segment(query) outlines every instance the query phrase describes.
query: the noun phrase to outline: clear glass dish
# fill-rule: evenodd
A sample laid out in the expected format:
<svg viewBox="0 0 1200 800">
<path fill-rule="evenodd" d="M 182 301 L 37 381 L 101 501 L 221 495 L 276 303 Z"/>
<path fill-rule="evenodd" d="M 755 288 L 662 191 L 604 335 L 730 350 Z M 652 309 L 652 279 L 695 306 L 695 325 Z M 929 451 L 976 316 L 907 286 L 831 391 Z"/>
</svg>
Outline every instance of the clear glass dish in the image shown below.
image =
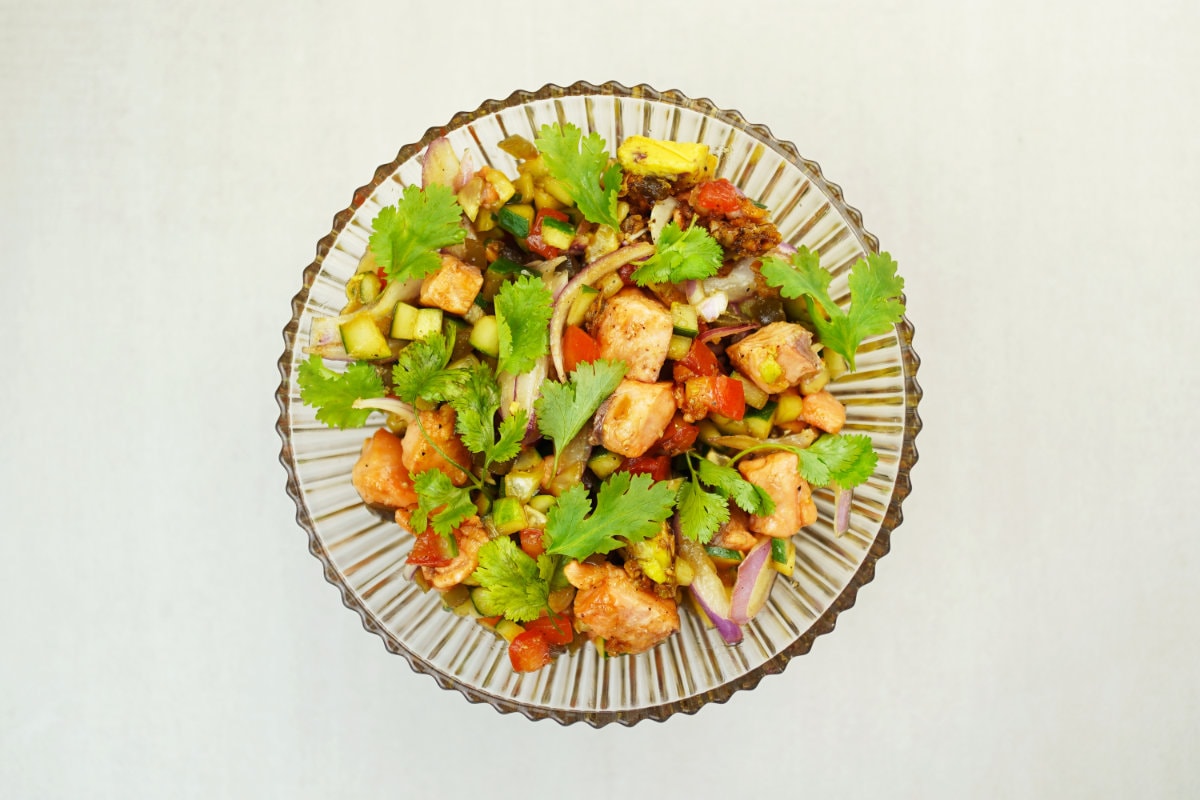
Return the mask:
<svg viewBox="0 0 1200 800">
<path fill-rule="evenodd" d="M 818 165 L 739 114 L 671 91 L 582 82 L 566 87 L 552 85 L 481 104 L 401 149 L 395 160 L 378 168 L 370 182 L 354 192 L 351 205 L 336 215 L 332 231 L 318 242 L 316 258 L 305 270 L 284 335 L 277 430 L 283 441 L 280 459 L 287 472 L 287 491 L 296 503 L 298 524 L 308 533 L 310 550 L 322 562 L 326 579 L 340 590 L 344 602 L 389 649 L 442 686 L 503 712 L 596 726 L 664 719 L 677 712 L 693 713 L 709 702 L 726 702 L 736 691 L 754 688 L 765 675 L 781 672 L 792 658 L 808 652 L 817 637 L 833 630 L 837 616 L 854 604 L 858 590 L 873 579 L 876 561 L 888 552 L 891 533 L 902 521 L 901 504 L 910 491 L 909 473 L 917 458 L 915 438 L 922 425 L 916 409 L 922 393 L 915 379 L 919 360 L 912 347 L 913 327 L 906 318 L 891 333 L 868 340 L 858 353 L 857 370 L 829 387 L 847 407 L 846 431 L 870 434 L 880 460 L 874 476 L 855 491 L 849 532 L 837 539 L 832 533 L 832 494 L 816 491 L 820 521 L 796 534 L 796 568 L 792 579 L 777 580 L 767 606 L 746 628 L 744 642 L 731 647 L 686 608 L 681 608 L 682 631 L 648 653 L 604 659 L 589 644 L 561 657 L 537 673 L 519 674 L 510 669 L 505 641 L 469 620 L 444 611 L 435 591 L 425 594 L 400 574 L 414 537 L 365 508 L 351 484 L 350 473 L 368 431 L 325 428 L 300 401 L 295 377 L 313 316 L 336 315 L 345 301 L 344 286 L 367 247 L 371 222 L 381 207 L 395 203 L 405 186 L 421 181 L 417 157 L 434 137 L 447 136 L 458 152 L 470 147 L 486 163 L 512 174 L 516 163 L 496 145 L 511 133 L 533 138 L 541 124 L 565 121 L 601 134 L 612 148 L 629 135 L 706 142 L 719 157 L 718 174 L 767 205 L 786 242 L 816 250 L 835 277 L 830 293 L 839 304 L 847 301 L 846 273 L 859 256 L 879 250 L 878 240 L 863 229 L 860 212 L 844 203 L 841 188 L 825 179 Z"/>
</svg>

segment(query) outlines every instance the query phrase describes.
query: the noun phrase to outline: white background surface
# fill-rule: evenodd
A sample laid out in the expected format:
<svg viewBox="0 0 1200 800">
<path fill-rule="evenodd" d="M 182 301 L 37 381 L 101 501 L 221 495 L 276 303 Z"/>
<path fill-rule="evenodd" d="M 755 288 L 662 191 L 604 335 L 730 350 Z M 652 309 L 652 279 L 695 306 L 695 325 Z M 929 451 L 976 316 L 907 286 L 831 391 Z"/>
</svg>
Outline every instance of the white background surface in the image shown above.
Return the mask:
<svg viewBox="0 0 1200 800">
<path fill-rule="evenodd" d="M 599 4 L 207 2 L 17 3 L 0 3 L 0 283 L 9 361 L 0 388 L 0 795 L 6 798 L 727 796 L 896 797 L 1193 797 L 1200 793 L 1200 721 L 1197 481 L 1200 206 L 1197 136 L 1200 14 L 1195 3 L 916 2 Z M 727 704 L 630 729 L 536 724 L 468 703 L 387 653 L 324 581 L 284 492 L 273 396 L 289 302 L 335 212 L 404 144 L 484 99 L 576 79 L 647 82 L 738 109 L 816 159 L 903 268 L 925 392 L 913 496 L 874 581 L 810 654 Z"/>
</svg>

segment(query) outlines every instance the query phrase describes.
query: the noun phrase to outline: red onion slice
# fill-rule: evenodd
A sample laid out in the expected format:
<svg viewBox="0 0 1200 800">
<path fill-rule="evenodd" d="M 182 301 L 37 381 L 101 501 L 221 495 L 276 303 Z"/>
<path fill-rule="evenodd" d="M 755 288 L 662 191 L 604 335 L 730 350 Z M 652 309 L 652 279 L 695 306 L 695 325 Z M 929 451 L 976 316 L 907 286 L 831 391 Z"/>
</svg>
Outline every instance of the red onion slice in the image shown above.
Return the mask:
<svg viewBox="0 0 1200 800">
<path fill-rule="evenodd" d="M 439 137 L 430 142 L 422 158 L 422 174 L 421 183 L 422 189 L 434 184 L 450 187 L 455 191 L 462 186 L 454 185 L 461 168 L 460 161 L 452 146 L 446 137 Z"/>
<path fill-rule="evenodd" d="M 685 561 L 692 570 L 693 578 L 688 588 L 697 602 L 713 623 L 726 643 L 735 644 L 742 640 L 741 627 L 730 618 L 730 598 L 711 560 L 705 552 L 702 546 L 682 533 L 679 528 L 678 514 L 674 520 L 677 542 L 677 557 Z"/>
<path fill-rule="evenodd" d="M 840 487 L 835 484 L 834 489 L 835 510 L 834 521 L 834 535 L 840 537 L 849 530 L 849 522 L 853 490 Z"/>
<path fill-rule="evenodd" d="M 709 329 L 699 334 L 697 338 L 701 343 L 734 335 L 755 330 L 760 327 L 758 323 L 745 323 L 745 324 L 726 326 Z"/>
<path fill-rule="evenodd" d="M 764 607 L 778 572 L 770 565 L 771 547 L 771 538 L 765 538 L 752 548 L 738 567 L 738 574 L 733 588 L 731 600 L 730 619 L 735 623 L 746 624 Z"/>
</svg>

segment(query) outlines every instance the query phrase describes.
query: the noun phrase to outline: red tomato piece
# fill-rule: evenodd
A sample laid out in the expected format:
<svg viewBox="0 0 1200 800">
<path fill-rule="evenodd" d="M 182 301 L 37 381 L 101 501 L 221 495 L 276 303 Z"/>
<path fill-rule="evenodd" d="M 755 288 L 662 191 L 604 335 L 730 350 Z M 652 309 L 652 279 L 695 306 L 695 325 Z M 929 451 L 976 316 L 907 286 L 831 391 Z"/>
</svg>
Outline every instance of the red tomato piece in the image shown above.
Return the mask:
<svg viewBox="0 0 1200 800">
<path fill-rule="evenodd" d="M 542 221 L 546 216 L 565 222 L 569 221 L 568 215 L 553 209 L 545 208 L 538 210 L 526 241 L 526 243 L 530 250 L 545 259 L 557 258 L 563 252 L 558 248 L 546 244 L 542 237 Z"/>
<path fill-rule="evenodd" d="M 684 358 L 676 362 L 673 372 L 675 382 L 681 382 L 695 376 L 714 376 L 719 374 L 720 369 L 715 355 L 709 347 L 697 340 L 693 340 L 691 347 Z"/>
<path fill-rule="evenodd" d="M 579 363 L 592 362 L 600 358 L 600 350 L 598 342 L 577 326 L 567 326 L 564 331 L 563 338 L 563 351 L 564 369 L 569 373 L 573 371 Z"/>
<path fill-rule="evenodd" d="M 526 632 L 535 631 L 540 632 L 550 645 L 568 645 L 574 640 L 574 632 L 571 619 L 567 613 L 562 615 L 543 616 L 530 622 L 523 623 Z"/>
<path fill-rule="evenodd" d="M 527 629 L 515 637 L 510 644 L 508 652 L 513 670 L 517 672 L 534 672 L 551 663 L 550 645 L 542 631 Z"/>
<path fill-rule="evenodd" d="M 451 562 L 453 557 L 446 539 L 431 529 L 427 529 L 424 533 L 417 536 L 412 549 L 407 559 L 408 564 L 423 566 L 438 567 L 445 566 Z"/>
<path fill-rule="evenodd" d="M 712 393 L 712 409 L 717 413 L 730 419 L 739 420 L 745 416 L 745 407 L 744 386 L 739 380 L 722 375 L 715 377 Z"/>
<path fill-rule="evenodd" d="M 527 528 L 521 530 L 519 534 L 521 548 L 526 554 L 535 559 L 545 552 L 544 535 L 544 531 L 536 528 Z"/>
<path fill-rule="evenodd" d="M 693 445 L 698 435 L 698 426 L 685 422 L 680 414 L 676 414 L 668 425 L 662 437 L 648 451 L 648 455 L 663 456 L 676 456 L 688 451 Z"/>
<path fill-rule="evenodd" d="M 623 460 L 617 471 L 622 471 L 634 474 L 649 474 L 654 481 L 667 480 L 670 476 L 670 458 L 666 456 L 643 456 L 628 458 Z"/>
<path fill-rule="evenodd" d="M 727 214 L 738 210 L 741 206 L 741 196 L 731 182 L 723 178 L 718 180 L 706 182 L 697 187 L 694 196 L 694 204 L 703 210 L 713 213 Z"/>
</svg>

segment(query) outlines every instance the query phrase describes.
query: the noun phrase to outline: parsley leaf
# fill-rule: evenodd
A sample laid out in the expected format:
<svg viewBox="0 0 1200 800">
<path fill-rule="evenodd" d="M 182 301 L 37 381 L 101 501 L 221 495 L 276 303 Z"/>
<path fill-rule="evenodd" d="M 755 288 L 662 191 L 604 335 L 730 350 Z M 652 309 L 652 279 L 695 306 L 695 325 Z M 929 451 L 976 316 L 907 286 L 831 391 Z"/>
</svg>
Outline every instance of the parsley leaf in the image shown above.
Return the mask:
<svg viewBox="0 0 1200 800">
<path fill-rule="evenodd" d="M 413 485 L 418 497 L 418 505 L 411 517 L 411 524 L 414 531 L 423 531 L 432 526 L 435 532 L 446 537 L 465 520 L 477 513 L 477 508 L 471 500 L 468 488 L 456 488 L 446 474 L 439 469 L 430 469 L 413 476 Z"/>
<path fill-rule="evenodd" d="M 748 513 L 764 516 L 774 513 L 775 504 L 766 490 L 744 479 L 738 471 L 731 467 L 719 465 L 705 459 L 699 459 L 697 474 L 699 480 L 733 500 L 739 506 Z"/>
<path fill-rule="evenodd" d="M 851 370 L 855 370 L 855 354 L 862 341 L 867 337 L 888 332 L 902 317 L 906 307 L 900 299 L 905 282 L 897 273 L 897 264 L 888 253 L 870 254 L 854 263 L 848 278 L 851 301 L 847 312 L 835 304 L 827 291 L 833 276 L 819 265 L 819 256 L 802 246 L 792 257 L 790 264 L 774 257 L 764 259 L 761 271 L 770 286 L 779 288 L 783 296 L 790 299 L 803 297 L 810 317 L 821 341 L 825 346 L 845 357 Z M 817 312 L 814 302 L 820 304 L 824 314 Z"/>
<path fill-rule="evenodd" d="M 460 226 L 462 212 L 450 187 L 432 184 L 424 190 L 415 185 L 409 185 L 396 205 L 383 208 L 373 221 L 369 247 L 379 265 L 385 268 L 388 280 L 405 280 L 423 277 L 439 268 L 441 262 L 436 250 L 464 241 L 466 230 Z"/>
<path fill-rule="evenodd" d="M 414 404 L 419 398 L 436 403 L 445 401 L 455 395 L 463 376 L 460 370 L 446 370 L 451 353 L 451 345 L 443 335 L 439 333 L 430 336 L 426 339 L 413 341 L 401 351 L 393 368 L 393 381 L 394 393 L 403 401 Z"/>
<path fill-rule="evenodd" d="M 656 243 L 656 252 L 632 273 L 632 278 L 640 285 L 645 286 L 652 283 L 675 283 L 687 280 L 706 278 L 716 274 L 723 262 L 723 252 L 720 246 L 707 230 L 693 223 L 685 232 L 673 221 L 664 226 Z"/>
<path fill-rule="evenodd" d="M 504 284 L 494 299 L 499 335 L 499 349 L 498 370 L 518 375 L 530 370 L 539 358 L 547 354 L 549 350 L 548 324 L 552 315 L 552 295 L 540 277 L 523 276 L 516 281 Z"/>
<path fill-rule="evenodd" d="M 524 552 L 507 536 L 500 536 L 484 544 L 478 551 L 478 566 L 472 576 L 481 588 L 472 596 L 482 613 L 502 615 L 516 622 L 528 622 L 540 616 L 548 608 L 549 584 L 548 572 L 553 572 L 553 565 L 548 571 L 542 563 L 544 555 L 536 561 Z"/>
<path fill-rule="evenodd" d="M 852 488 L 866 481 L 875 469 L 878 459 L 869 437 L 861 434 L 825 434 L 807 448 L 794 450 L 800 458 L 799 469 L 802 476 L 812 484 L 820 486 L 835 484 L 844 489 Z"/>
<path fill-rule="evenodd" d="M 680 517 L 680 530 L 687 536 L 702 544 L 709 542 L 714 534 L 730 519 L 730 513 L 725 499 L 718 494 L 706 491 L 694 480 L 683 483 L 677 495 L 677 506 Z"/>
<path fill-rule="evenodd" d="M 621 183 L 622 169 L 616 161 L 611 164 L 604 139 L 595 131 L 583 138 L 581 129 L 569 123 L 564 126 L 543 124 L 535 143 L 552 177 L 563 183 L 582 214 L 589 221 L 617 228 L 619 224 L 617 217 L 617 193 Z"/>
<path fill-rule="evenodd" d="M 617 472 L 601 485 L 597 493 L 594 513 L 586 489 L 577 483 L 560 496 L 558 501 L 548 512 L 545 532 L 546 552 L 580 560 L 596 553 L 607 553 L 627 542 L 641 541 L 655 535 L 671 513 L 675 500 L 675 493 L 666 481 L 655 482 L 649 475 Z"/>
<path fill-rule="evenodd" d="M 617 388 L 625 374 L 628 366 L 622 361 L 599 359 L 593 362 L 581 362 L 570 375 L 567 383 L 547 382 L 542 388 L 542 394 L 535 404 L 538 427 L 542 434 L 554 441 L 556 457 L 582 429 L 604 400 Z"/>
<path fill-rule="evenodd" d="M 360 361 L 353 363 L 342 373 L 338 373 L 325 366 L 321 358 L 314 354 L 299 366 L 297 378 L 302 402 L 317 409 L 315 418 L 328 426 L 341 428 L 363 427 L 372 409 L 358 409 L 351 407 L 355 400 L 382 397 L 387 393 L 379 374 L 369 362 Z"/>
<path fill-rule="evenodd" d="M 496 437 L 495 415 L 501 404 L 501 394 L 496 379 L 486 364 L 478 363 L 466 371 L 459 391 L 449 400 L 456 413 L 456 429 L 466 447 L 473 452 L 483 454 L 485 471 L 492 462 L 502 462 L 515 457 L 519 451 L 526 427 L 527 414 L 524 408 L 502 421 L 499 427 L 500 438 Z"/>
</svg>

